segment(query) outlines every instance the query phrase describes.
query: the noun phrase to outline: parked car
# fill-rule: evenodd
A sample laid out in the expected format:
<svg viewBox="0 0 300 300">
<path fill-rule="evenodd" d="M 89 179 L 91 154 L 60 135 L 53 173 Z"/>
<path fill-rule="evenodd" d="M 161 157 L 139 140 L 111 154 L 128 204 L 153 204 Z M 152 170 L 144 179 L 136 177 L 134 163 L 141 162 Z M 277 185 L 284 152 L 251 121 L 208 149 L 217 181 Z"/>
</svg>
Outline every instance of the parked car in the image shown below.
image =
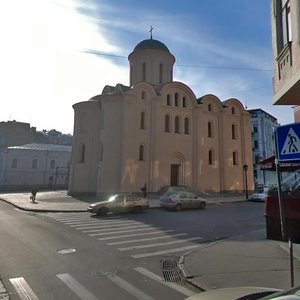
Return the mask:
<svg viewBox="0 0 300 300">
<path fill-rule="evenodd" d="M 264 191 L 256 193 L 251 194 L 249 198 L 250 201 L 263 202 L 264 202 L 267 197 L 268 193 L 268 190 L 264 190 Z"/>
<path fill-rule="evenodd" d="M 102 201 L 95 203 L 91 204 L 88 208 L 88 212 L 97 214 L 98 215 L 104 215 L 110 212 L 118 213 L 121 212 L 141 212 L 141 211 L 149 208 L 148 200 L 137 195 L 131 194 L 127 194 L 115 194 L 110 197 L 107 201 Z"/>
<path fill-rule="evenodd" d="M 200 209 L 204 209 L 206 206 L 206 201 L 202 198 L 191 192 L 182 190 L 182 191 L 168 193 L 160 197 L 160 203 L 161 207 L 168 209 L 172 209 L 176 211 L 180 211 L 183 209 L 196 208 Z"/>
<path fill-rule="evenodd" d="M 186 300 L 220 300 L 218 299 L 227 300 L 272 300 L 293 300 L 300 299 L 300 287 L 298 287 L 283 291 L 279 289 L 268 288 L 262 287 L 243 287 L 223 288 L 211 290 L 194 295 L 190 297 L 186 298 Z"/>
</svg>

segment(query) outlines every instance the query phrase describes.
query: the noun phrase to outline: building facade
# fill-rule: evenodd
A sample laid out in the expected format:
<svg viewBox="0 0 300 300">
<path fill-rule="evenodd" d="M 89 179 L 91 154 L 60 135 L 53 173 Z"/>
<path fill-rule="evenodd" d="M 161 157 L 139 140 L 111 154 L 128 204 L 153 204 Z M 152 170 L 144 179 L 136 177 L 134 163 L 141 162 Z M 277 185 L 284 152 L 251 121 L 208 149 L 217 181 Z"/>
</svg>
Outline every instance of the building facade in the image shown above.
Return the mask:
<svg viewBox="0 0 300 300">
<path fill-rule="evenodd" d="M 86 101 L 74 104 L 74 124 L 73 147 L 69 186 L 69 194 L 90 193 L 94 194 L 122 192 L 138 192 L 145 183 L 149 192 L 156 192 L 165 186 L 186 185 L 203 191 L 226 192 L 244 191 L 246 181 L 249 191 L 253 189 L 252 151 L 250 115 L 238 99 L 232 99 L 222 102 L 214 95 L 206 95 L 198 99 L 189 87 L 181 82 L 173 81 L 173 69 L 175 58 L 164 43 L 151 38 L 139 43 L 128 57 L 130 70 L 129 86 L 118 84 L 114 86 L 105 86 L 101 94 Z M 249 167 L 245 177 L 243 166 Z"/>
<path fill-rule="evenodd" d="M 71 146 L 67 146 L 46 144 L 27 144 L 19 146 L 14 146 L 0 149 L 0 191 L 6 191 L 29 190 L 34 186 L 40 189 L 51 189 L 62 188 L 66 189 L 68 185 L 69 175 L 69 167 L 71 159 Z"/>
<path fill-rule="evenodd" d="M 273 70 L 274 68 L 273 85 L 274 94 L 273 97 L 273 103 L 283 105 L 300 105 L 300 21 L 300 0 L 271 0 L 271 22 L 272 34 L 273 56 Z"/>
<path fill-rule="evenodd" d="M 253 165 L 254 179 L 256 188 L 262 186 L 266 186 L 273 183 L 276 183 L 276 174 L 272 172 L 267 172 L 260 169 L 259 162 L 275 155 L 275 142 L 274 138 L 275 129 L 280 125 L 275 117 L 261 109 L 252 109 L 247 111 L 251 114 L 252 133 Z"/>
</svg>

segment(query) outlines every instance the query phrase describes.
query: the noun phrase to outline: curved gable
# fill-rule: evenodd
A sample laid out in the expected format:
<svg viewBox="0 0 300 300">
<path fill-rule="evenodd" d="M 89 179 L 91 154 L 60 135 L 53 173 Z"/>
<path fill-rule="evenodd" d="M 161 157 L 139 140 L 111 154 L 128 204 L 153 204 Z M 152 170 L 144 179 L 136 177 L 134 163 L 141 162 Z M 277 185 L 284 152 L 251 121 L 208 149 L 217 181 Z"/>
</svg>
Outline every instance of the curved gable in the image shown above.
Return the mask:
<svg viewBox="0 0 300 300">
<path fill-rule="evenodd" d="M 208 94 L 201 97 L 202 98 L 197 99 L 197 102 L 200 104 L 206 105 L 207 106 L 205 110 L 210 110 L 209 107 L 209 105 L 212 105 L 211 109 L 213 112 L 215 108 L 218 112 L 219 111 L 223 108 L 223 105 L 220 99 L 216 96 L 212 94 Z"/>
</svg>

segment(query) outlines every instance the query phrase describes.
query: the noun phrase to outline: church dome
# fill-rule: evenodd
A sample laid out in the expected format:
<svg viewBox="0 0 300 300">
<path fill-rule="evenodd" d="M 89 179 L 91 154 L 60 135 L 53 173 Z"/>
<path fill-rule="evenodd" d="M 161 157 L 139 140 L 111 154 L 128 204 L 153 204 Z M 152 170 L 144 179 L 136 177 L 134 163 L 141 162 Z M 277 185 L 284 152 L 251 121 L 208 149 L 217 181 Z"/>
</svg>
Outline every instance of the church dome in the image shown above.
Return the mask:
<svg viewBox="0 0 300 300">
<path fill-rule="evenodd" d="M 164 51 L 168 53 L 170 53 L 170 52 L 166 45 L 163 43 L 157 40 L 151 38 L 142 41 L 138 44 L 136 46 L 134 49 L 134 51 L 138 50 L 153 49 Z"/>
</svg>

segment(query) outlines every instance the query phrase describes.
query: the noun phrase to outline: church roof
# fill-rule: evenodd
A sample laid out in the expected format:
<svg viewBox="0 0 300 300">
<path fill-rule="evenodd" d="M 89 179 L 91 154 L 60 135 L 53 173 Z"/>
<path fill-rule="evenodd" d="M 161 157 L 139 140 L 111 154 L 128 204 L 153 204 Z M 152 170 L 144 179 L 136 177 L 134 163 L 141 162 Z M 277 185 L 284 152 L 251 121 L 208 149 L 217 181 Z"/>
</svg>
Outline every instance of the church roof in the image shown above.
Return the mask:
<svg viewBox="0 0 300 300">
<path fill-rule="evenodd" d="M 13 146 L 6 148 L 9 149 L 14 149 L 29 150 L 48 151 L 54 151 L 71 152 L 72 150 L 72 146 L 59 145 L 55 144 L 48 144 L 30 143 L 32 144 L 28 144 L 17 146 Z"/>
<path fill-rule="evenodd" d="M 166 45 L 163 43 L 157 40 L 151 38 L 142 41 L 138 44 L 136 46 L 134 49 L 134 51 L 138 50 L 153 49 L 164 51 L 168 53 L 170 53 L 170 52 Z"/>
</svg>

